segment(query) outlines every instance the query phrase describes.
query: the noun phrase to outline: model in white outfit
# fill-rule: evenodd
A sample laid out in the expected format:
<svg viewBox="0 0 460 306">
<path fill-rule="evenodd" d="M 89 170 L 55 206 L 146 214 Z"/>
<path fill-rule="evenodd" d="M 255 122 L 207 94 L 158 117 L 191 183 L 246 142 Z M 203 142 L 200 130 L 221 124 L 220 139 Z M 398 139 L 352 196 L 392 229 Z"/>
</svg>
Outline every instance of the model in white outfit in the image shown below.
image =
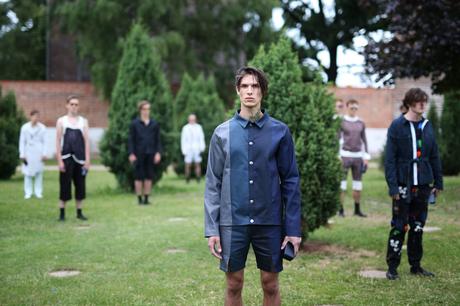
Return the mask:
<svg viewBox="0 0 460 306">
<path fill-rule="evenodd" d="M 44 168 L 43 161 L 46 157 L 46 149 L 45 140 L 46 126 L 39 122 L 39 112 L 35 110 L 31 112 L 30 121 L 22 126 L 21 129 L 19 143 L 19 147 L 20 157 L 23 162 L 22 165 L 22 172 L 24 175 L 24 185 L 25 199 L 29 199 L 34 193 L 37 198 L 42 198 L 43 192 L 43 172 Z"/>
<path fill-rule="evenodd" d="M 191 167 L 192 163 L 195 163 L 195 174 L 198 181 L 200 180 L 201 176 L 201 160 L 202 162 L 201 154 L 205 149 L 205 140 L 203 130 L 200 124 L 196 123 L 197 119 L 195 114 L 190 114 L 188 118 L 188 123 L 182 128 L 181 135 L 181 151 L 184 156 L 185 166 L 185 174 L 187 182 L 189 182 L 190 178 Z"/>
</svg>

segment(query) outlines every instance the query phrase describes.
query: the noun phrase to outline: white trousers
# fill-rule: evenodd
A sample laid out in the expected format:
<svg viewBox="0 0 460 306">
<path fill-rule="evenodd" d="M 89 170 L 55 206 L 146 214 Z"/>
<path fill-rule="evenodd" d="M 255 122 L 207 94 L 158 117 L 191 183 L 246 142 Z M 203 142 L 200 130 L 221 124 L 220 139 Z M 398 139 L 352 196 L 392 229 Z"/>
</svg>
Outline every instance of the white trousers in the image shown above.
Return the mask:
<svg viewBox="0 0 460 306">
<path fill-rule="evenodd" d="M 42 198 L 43 186 L 43 172 L 39 172 L 34 176 L 24 176 L 24 186 L 25 198 L 30 198 L 34 193 L 36 197 Z"/>
</svg>

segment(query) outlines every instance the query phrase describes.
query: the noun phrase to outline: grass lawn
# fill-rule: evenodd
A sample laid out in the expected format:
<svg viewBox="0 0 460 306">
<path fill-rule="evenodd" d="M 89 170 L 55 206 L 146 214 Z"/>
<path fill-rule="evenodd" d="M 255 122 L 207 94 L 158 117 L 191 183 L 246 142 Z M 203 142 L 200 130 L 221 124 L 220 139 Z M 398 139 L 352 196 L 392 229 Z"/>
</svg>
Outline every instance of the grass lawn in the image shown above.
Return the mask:
<svg viewBox="0 0 460 306">
<path fill-rule="evenodd" d="M 43 200 L 23 200 L 22 176 L 17 175 L 11 181 L 0 181 L 0 305 L 223 305 L 224 274 L 218 270 L 218 262 L 208 253 L 206 241 L 203 237 L 203 197 L 204 183 L 188 185 L 174 175 L 167 175 L 154 190 L 153 205 L 139 207 L 134 196 L 115 190 L 115 179 L 107 172 L 90 171 L 87 183 L 88 192 L 84 212 L 90 221 L 83 222 L 75 219 L 75 203 L 68 203 L 66 223 L 57 222 L 58 213 L 57 204 L 58 185 L 57 172 L 47 170 L 44 183 L 45 191 Z M 385 256 L 387 235 L 389 231 L 390 205 L 382 173 L 372 168 L 365 176 L 362 205 L 364 212 L 371 216 L 366 219 L 352 217 L 352 200 L 348 195 L 346 205 L 347 218 L 333 218 L 333 224 L 310 235 L 309 245 L 317 246 L 319 250 L 302 253 L 294 262 L 285 262 L 285 271 L 280 274 L 283 305 L 307 305 L 330 304 L 355 305 L 460 305 L 460 177 L 445 177 L 445 191 L 430 211 L 427 226 L 440 227 L 441 231 L 424 234 L 425 253 L 423 263 L 427 269 L 436 273 L 436 277 L 427 279 L 410 275 L 405 251 L 399 272 L 402 279 L 391 282 L 384 279 L 370 279 L 359 276 L 358 272 L 363 269 L 386 269 Z M 245 277 L 244 300 L 246 305 L 261 305 L 262 295 L 254 257 L 251 250 Z M 64 278 L 52 278 L 48 273 L 60 269 L 75 269 L 81 271 L 80 275 Z"/>
</svg>

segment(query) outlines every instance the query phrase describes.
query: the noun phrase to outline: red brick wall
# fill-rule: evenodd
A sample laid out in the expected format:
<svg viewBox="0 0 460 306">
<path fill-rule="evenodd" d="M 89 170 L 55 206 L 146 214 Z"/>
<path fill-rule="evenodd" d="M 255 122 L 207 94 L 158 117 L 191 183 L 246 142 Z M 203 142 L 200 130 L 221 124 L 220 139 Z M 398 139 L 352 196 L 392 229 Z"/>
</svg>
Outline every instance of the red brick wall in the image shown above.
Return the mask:
<svg viewBox="0 0 460 306">
<path fill-rule="evenodd" d="M 392 94 L 393 90 L 389 89 L 359 88 L 344 87 L 346 88 L 331 87 L 330 90 L 336 97 L 342 99 L 345 104 L 347 100 L 354 99 L 358 101 L 360 106 L 358 111 L 358 115 L 365 123 L 367 128 L 387 128 L 393 119 L 394 109 L 395 105 Z"/>
<path fill-rule="evenodd" d="M 108 108 L 109 104 L 105 101 L 101 100 L 92 84 L 87 82 L 71 82 L 49 81 L 0 81 L 3 94 L 5 94 L 9 91 L 13 91 L 16 96 L 16 100 L 18 104 L 27 116 L 33 108 L 40 111 L 41 115 L 41 120 L 47 127 L 51 127 L 55 126 L 57 118 L 66 114 L 66 97 L 72 94 L 76 95 L 80 97 L 80 113 L 88 119 L 90 127 L 97 127 L 106 128 L 108 124 Z"/>
</svg>

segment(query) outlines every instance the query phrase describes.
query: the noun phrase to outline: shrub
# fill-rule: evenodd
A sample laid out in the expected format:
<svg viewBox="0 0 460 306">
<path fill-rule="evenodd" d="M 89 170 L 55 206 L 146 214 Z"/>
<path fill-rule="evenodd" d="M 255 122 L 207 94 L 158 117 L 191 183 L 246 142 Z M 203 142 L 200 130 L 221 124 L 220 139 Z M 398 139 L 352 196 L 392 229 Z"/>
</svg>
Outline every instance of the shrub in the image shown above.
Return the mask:
<svg viewBox="0 0 460 306">
<path fill-rule="evenodd" d="M 460 135 L 458 125 L 460 121 L 460 91 L 454 91 L 446 94 L 444 98 L 444 103 L 441 120 L 441 138 L 439 142 L 441 149 L 441 157 L 443 169 L 443 173 L 447 175 L 457 175 L 460 171 L 460 141 L 459 143 Z"/>
</svg>

